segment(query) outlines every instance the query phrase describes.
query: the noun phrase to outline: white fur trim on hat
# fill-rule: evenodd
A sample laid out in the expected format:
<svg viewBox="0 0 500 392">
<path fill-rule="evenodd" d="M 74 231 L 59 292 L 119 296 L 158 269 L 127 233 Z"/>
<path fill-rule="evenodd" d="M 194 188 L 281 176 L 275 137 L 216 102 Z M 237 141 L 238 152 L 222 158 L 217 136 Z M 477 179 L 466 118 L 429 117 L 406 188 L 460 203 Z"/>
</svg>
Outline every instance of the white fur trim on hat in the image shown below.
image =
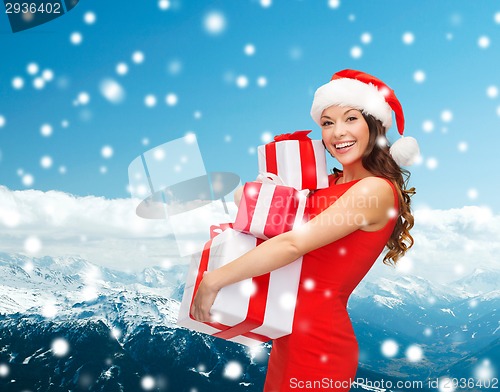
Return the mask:
<svg viewBox="0 0 500 392">
<path fill-rule="evenodd" d="M 400 166 L 411 166 L 418 158 L 420 154 L 418 143 L 415 138 L 411 137 L 402 137 L 395 141 L 390 148 L 390 153 L 396 163 Z"/>
<path fill-rule="evenodd" d="M 321 126 L 321 117 L 324 110 L 329 107 L 335 105 L 355 108 L 373 116 L 377 119 L 381 121 L 386 130 L 390 128 L 392 124 L 392 110 L 390 106 L 386 101 L 383 92 L 371 83 L 368 84 L 355 79 L 345 78 L 333 80 L 322 86 L 316 90 L 311 110 L 311 116 L 316 123 Z"/>
</svg>

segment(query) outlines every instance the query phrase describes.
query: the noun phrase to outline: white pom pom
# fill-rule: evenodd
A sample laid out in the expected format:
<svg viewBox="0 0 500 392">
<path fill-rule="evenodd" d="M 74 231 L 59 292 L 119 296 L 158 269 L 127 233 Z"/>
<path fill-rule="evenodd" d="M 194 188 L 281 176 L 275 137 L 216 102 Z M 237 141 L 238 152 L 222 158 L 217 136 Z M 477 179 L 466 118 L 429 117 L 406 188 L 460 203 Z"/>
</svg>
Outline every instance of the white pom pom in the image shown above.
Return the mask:
<svg viewBox="0 0 500 392">
<path fill-rule="evenodd" d="M 390 148 L 390 153 L 396 163 L 400 166 L 411 166 L 420 154 L 419 146 L 415 138 L 411 137 L 402 137 L 394 143 L 392 145 Z"/>
</svg>

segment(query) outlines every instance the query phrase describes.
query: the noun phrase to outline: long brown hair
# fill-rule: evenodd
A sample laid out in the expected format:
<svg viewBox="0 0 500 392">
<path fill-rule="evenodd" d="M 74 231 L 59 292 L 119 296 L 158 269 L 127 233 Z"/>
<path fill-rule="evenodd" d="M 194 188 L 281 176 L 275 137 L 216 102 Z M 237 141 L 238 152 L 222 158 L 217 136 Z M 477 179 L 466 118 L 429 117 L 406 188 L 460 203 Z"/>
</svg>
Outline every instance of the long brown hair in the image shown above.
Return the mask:
<svg viewBox="0 0 500 392">
<path fill-rule="evenodd" d="M 376 176 L 387 178 L 394 184 L 398 194 L 399 202 L 399 212 L 395 227 L 386 245 L 388 249 L 388 251 L 383 260 L 384 264 L 396 266 L 397 261 L 414 245 L 414 240 L 409 232 L 414 225 L 414 218 L 410 210 L 411 196 L 416 193 L 414 187 L 407 189 L 410 176 L 410 172 L 400 167 L 394 160 L 389 152 L 389 147 L 385 137 L 386 130 L 380 121 L 369 115 L 362 113 L 363 116 L 369 127 L 369 140 L 368 145 L 362 158 L 362 163 L 365 168 Z M 335 174 L 341 171 L 337 169 L 333 169 Z M 379 142 L 382 139 L 383 143 Z"/>
</svg>

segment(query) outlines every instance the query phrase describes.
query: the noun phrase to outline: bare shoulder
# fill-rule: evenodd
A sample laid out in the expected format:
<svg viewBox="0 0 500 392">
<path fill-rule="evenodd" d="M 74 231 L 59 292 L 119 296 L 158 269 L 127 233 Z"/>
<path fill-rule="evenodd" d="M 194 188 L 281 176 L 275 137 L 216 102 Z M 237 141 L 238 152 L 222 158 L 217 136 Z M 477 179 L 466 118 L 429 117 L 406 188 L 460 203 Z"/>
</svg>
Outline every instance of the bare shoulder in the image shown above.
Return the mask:
<svg viewBox="0 0 500 392">
<path fill-rule="evenodd" d="M 362 179 L 352 186 L 350 190 L 354 193 L 361 195 L 374 195 L 392 200 L 394 197 L 392 186 L 389 183 L 389 181 L 383 178 L 373 176 L 369 176 Z"/>
</svg>

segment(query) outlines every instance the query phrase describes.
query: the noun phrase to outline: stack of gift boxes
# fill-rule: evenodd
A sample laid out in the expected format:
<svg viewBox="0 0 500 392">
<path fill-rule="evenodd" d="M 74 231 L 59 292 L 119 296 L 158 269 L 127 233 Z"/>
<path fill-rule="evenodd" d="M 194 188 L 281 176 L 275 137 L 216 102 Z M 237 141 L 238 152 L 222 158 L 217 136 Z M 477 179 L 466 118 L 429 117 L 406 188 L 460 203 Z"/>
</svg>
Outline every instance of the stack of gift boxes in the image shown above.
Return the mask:
<svg viewBox="0 0 500 392">
<path fill-rule="evenodd" d="M 199 322 L 190 316 L 190 309 L 195 295 L 204 273 L 217 269 L 250 251 L 267 239 L 291 230 L 307 220 L 306 201 L 309 191 L 328 187 L 325 150 L 321 140 L 311 140 L 307 135 L 312 131 L 298 131 L 293 133 L 276 136 L 273 142 L 258 147 L 259 176 L 256 181 L 245 183 L 235 222 L 212 226 L 209 240 L 201 253 L 194 255 L 189 269 L 177 324 L 190 329 L 251 346 L 287 335 L 291 333 L 302 264 L 302 258 L 269 273 L 228 285 L 220 290 L 210 311 L 212 322 Z"/>
</svg>

